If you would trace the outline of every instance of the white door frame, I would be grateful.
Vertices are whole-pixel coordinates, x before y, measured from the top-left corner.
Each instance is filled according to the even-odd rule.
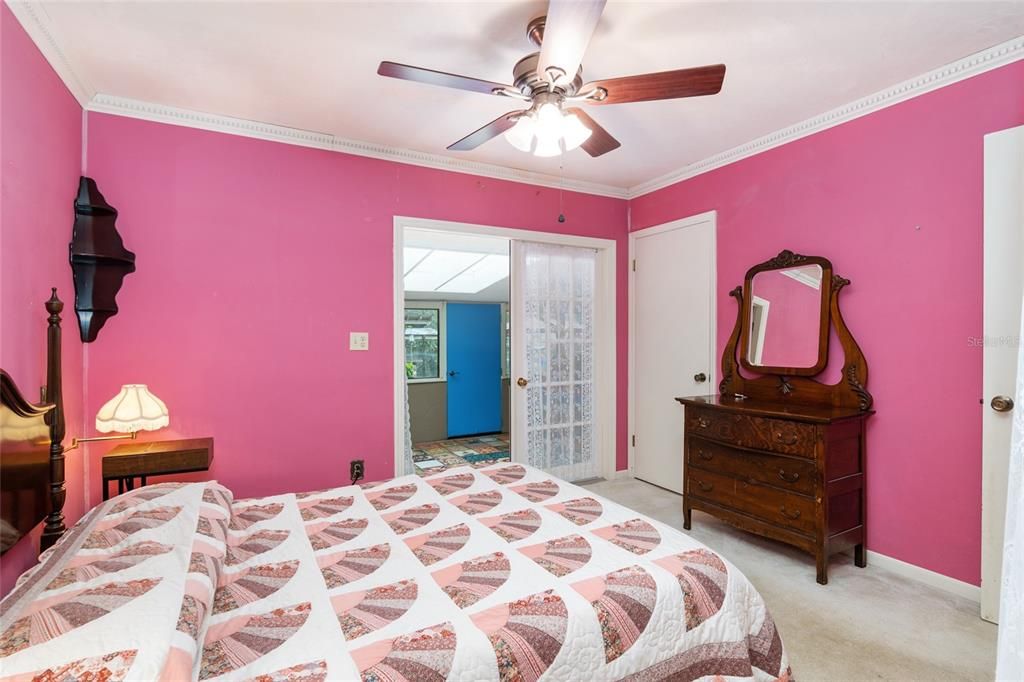
[[[710,343],[711,351],[709,378],[709,392],[713,394],[717,393],[717,284],[717,212],[713,210],[702,213],[629,233],[628,302],[629,309],[628,332],[628,412],[627,418],[629,438],[628,447],[628,469],[631,475],[634,470],[635,444],[632,437],[635,432],[635,372],[636,322],[635,315],[636,275],[634,267],[636,240],[648,236],[710,222],[714,236],[711,252],[710,285],[711,297]],[[680,420],[682,420],[682,406],[680,406]]]
[[[616,240],[556,233],[401,216],[395,216],[393,248],[394,348],[394,377],[393,400],[394,424],[394,472],[401,471],[405,453],[404,356],[404,269],[403,258],[404,232],[405,228],[486,235],[518,240],[595,249],[597,253],[595,312],[595,371],[596,393],[595,434],[599,452],[598,475],[608,478],[614,476],[616,461],[616,413],[617,409],[616,370]],[[510,300],[514,302],[516,296],[516,272],[510,269]],[[516,401],[510,397],[510,430],[516,422]],[[513,436],[513,453],[518,448]],[[515,389],[514,382],[510,381],[510,391]],[[513,359],[517,351],[513,347]],[[513,377],[518,368],[513,368]]]

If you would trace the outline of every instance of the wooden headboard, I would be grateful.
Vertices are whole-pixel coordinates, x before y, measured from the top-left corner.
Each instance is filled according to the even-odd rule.
[[[41,522],[45,521],[41,541],[41,551],[52,545],[66,530],[62,511],[66,497],[63,446],[65,428],[61,376],[61,313],[63,305],[53,288],[51,298],[44,304],[48,313],[47,344],[47,374],[44,402],[39,404],[29,402],[6,371],[0,370],[0,554],[4,553]]]

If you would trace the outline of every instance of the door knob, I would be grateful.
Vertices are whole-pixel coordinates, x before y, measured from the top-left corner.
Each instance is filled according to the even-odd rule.
[[[694,381],[698,383],[702,383],[706,381],[707,377],[705,373],[701,372],[702,373],[695,374],[694,377]]]
[[[454,370],[452,370],[448,371],[448,377],[453,377],[457,375],[459,373],[458,372]]]
[[[528,380],[522,377],[519,377],[517,381],[517,385],[521,387],[526,387],[528,384]]]
[[[992,399],[990,405],[992,409],[998,412],[1008,412],[1012,410],[1014,406],[1014,402],[1011,397],[998,395]]]

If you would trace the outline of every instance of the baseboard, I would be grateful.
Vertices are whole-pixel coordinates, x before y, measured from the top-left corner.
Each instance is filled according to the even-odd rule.
[[[981,595],[980,587],[903,561],[892,557],[868,550],[867,552],[868,566],[876,566],[896,574],[936,588],[965,598],[980,604]]]

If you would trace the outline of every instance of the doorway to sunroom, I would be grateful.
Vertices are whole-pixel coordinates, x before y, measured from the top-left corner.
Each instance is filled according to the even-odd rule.
[[[413,467],[421,474],[466,465],[485,465],[511,459],[509,391],[510,361],[510,289],[509,240],[505,238],[413,229],[405,232],[403,251],[404,318],[403,329]]]
[[[615,470],[615,242],[611,240],[410,218],[395,218],[396,428],[396,473],[429,475],[460,466],[480,467],[507,460],[526,463],[566,479],[577,481],[610,475]]]

